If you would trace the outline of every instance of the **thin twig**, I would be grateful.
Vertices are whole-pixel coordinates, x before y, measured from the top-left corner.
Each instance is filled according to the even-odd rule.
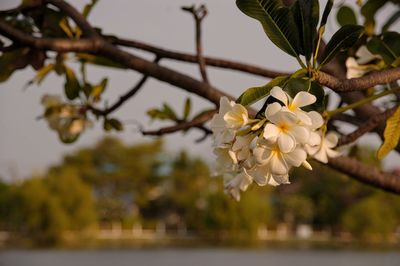
[[[143,86],[148,79],[150,75],[143,75],[141,79],[137,82],[134,87],[126,93],[124,95],[120,96],[119,100],[109,107],[103,110],[95,108],[89,105],[89,109],[93,111],[95,114],[99,115],[106,116],[116,110],[128,100],[134,96]],[[161,59],[162,58],[156,57],[153,62],[157,64]]]
[[[388,119],[394,113],[397,108],[398,107],[394,107],[392,108],[387,110],[373,117],[365,123],[358,128],[358,129],[347,135],[343,136],[339,139],[338,146],[345,145],[353,142],[365,134],[371,131],[377,127],[382,123]]]
[[[189,54],[176,51],[169,50],[159,47],[135,40],[131,40],[120,38],[105,36],[107,40],[113,44],[121,46],[133,48],[141,50],[155,54],[164,58],[169,59],[191,63],[199,63],[196,55]],[[289,75],[289,73],[276,71],[267,69],[261,67],[243,63],[235,61],[218,58],[210,57],[204,57],[205,65],[234,70],[268,78],[274,78],[280,76]]]
[[[350,115],[345,113],[341,113],[333,116],[330,120],[331,121],[336,121],[345,122],[353,125],[360,126],[363,124],[363,121],[359,118],[355,116]]]
[[[209,129],[203,126],[204,123],[210,120],[215,113],[217,111],[210,111],[196,118],[188,122],[178,122],[176,125],[168,127],[161,128],[157,130],[149,131],[142,131],[142,135],[162,136],[162,135],[174,133],[180,131],[189,129],[194,127],[202,130],[207,135],[212,133]]]
[[[203,20],[206,16],[208,12],[208,11],[205,5],[201,5],[200,7],[196,8],[195,6],[187,7],[182,7],[182,11],[183,10],[192,14],[195,21],[195,35],[196,51],[197,59],[203,81],[209,85],[209,81],[208,76],[206,70],[206,64],[203,56],[202,41],[202,35],[201,24]]]

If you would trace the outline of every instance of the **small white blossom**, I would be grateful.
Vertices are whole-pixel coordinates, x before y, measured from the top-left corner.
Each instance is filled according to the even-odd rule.
[[[243,106],[235,103],[232,107],[232,109],[227,112],[224,116],[224,119],[227,124],[228,127],[231,128],[238,129],[244,126],[248,123],[248,113],[247,109]]]
[[[263,135],[266,140],[276,139],[280,149],[283,152],[289,152],[293,150],[298,143],[306,143],[308,140],[310,135],[309,130],[305,127],[298,124],[298,120],[297,116],[293,113],[285,111],[281,111],[277,112],[272,115],[268,114],[268,110],[266,116],[272,123],[266,124]]]
[[[362,46],[357,50],[356,55],[357,59],[353,57],[348,57],[346,60],[346,65],[347,71],[346,75],[347,79],[358,78],[363,76],[367,73],[373,70],[377,70],[377,66],[374,64],[368,64],[377,59],[380,60],[383,58],[381,56],[372,54],[367,48],[366,45]]]
[[[224,144],[229,143],[234,139],[235,135],[235,131],[227,126],[227,122],[224,119],[225,114],[231,110],[235,103],[233,101],[229,101],[226,97],[221,97],[220,101],[219,112],[213,116],[213,117],[210,124],[211,131],[213,132],[214,140],[214,145],[218,147]]]
[[[298,167],[307,159],[307,154],[304,149],[299,146],[297,146],[294,150],[287,153],[281,151],[277,143],[270,143],[266,142],[262,145],[260,145],[255,148],[253,153],[258,164],[263,165],[269,164],[271,175],[287,175],[291,167]]]
[[[224,176],[225,180],[225,191],[226,193],[231,195],[232,197],[238,201],[240,200],[240,191],[246,191],[248,187],[253,181],[252,177],[249,175],[245,169],[243,169],[243,171],[239,173],[234,176],[230,174],[227,174]]]
[[[326,136],[323,136],[322,132],[319,132],[319,133],[321,137],[321,141],[320,145],[315,146],[311,147],[307,147],[308,153],[315,159],[321,162],[326,163],[328,162],[328,158],[333,158],[341,155],[338,151],[333,150],[336,146],[338,142],[338,136],[337,134],[333,132],[329,132]]]
[[[310,93],[303,91],[299,91],[293,99],[285,92],[284,92],[282,88],[276,86],[271,90],[270,95],[280,101],[284,104],[283,108],[295,114],[302,123],[306,125],[310,125],[311,121],[306,112],[300,109],[301,108],[312,104],[316,102],[316,97]],[[276,104],[275,107],[276,110]]]
[[[250,145],[253,140],[256,136],[253,134],[247,134],[249,135],[241,136],[237,136],[234,143],[232,147],[232,151],[235,152],[236,155],[238,160],[240,161],[245,160],[249,157],[251,152],[250,150],[251,146]]]
[[[232,151],[230,146],[227,146],[223,147],[217,147],[214,149],[214,153],[217,157],[216,162],[216,174],[222,174],[228,171],[232,171],[236,168],[238,161],[236,155],[234,151]]]

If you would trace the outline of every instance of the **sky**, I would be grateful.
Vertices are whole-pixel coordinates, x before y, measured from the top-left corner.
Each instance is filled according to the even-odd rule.
[[[63,95],[63,79],[52,74],[39,86],[33,85],[24,91],[23,86],[34,77],[35,72],[30,68],[16,72],[7,82],[0,84],[0,177],[10,180],[23,178],[33,173],[43,172],[48,166],[58,163],[65,154],[83,147],[92,145],[106,135],[120,136],[126,143],[136,143],[152,140],[148,137],[142,137],[135,124],[139,123],[147,129],[156,129],[161,125],[156,122],[151,123],[146,114],[147,109],[161,106],[164,101],[170,103],[178,113],[182,113],[184,99],[189,96],[192,100],[194,112],[213,106],[211,104],[198,97],[180,89],[151,78],[136,96],[114,113],[115,117],[126,123],[124,133],[105,133],[100,122],[86,132],[73,145],[67,145],[60,142],[55,132],[50,130],[45,121],[36,119],[44,112],[39,100],[45,94]],[[258,23],[244,15],[237,9],[233,0],[145,0],[140,1],[112,0],[100,0],[90,15],[89,20],[92,25],[103,29],[104,33],[142,41],[169,49],[191,53],[195,51],[193,18],[187,13],[181,11],[180,7],[206,3],[209,13],[203,23],[203,49],[205,55],[241,61],[282,71],[293,71],[298,68],[295,60],[274,46],[266,37]],[[109,77],[109,84],[104,98],[111,104],[141,78],[141,74],[130,70],[118,71],[99,67],[90,67],[88,74],[89,80],[96,84],[105,76]],[[267,79],[232,71],[208,67],[208,74],[212,85],[237,97],[245,88],[267,84]],[[179,133],[164,137],[167,150],[174,151],[184,149],[211,162],[213,157],[210,137],[199,145],[193,142],[202,135],[194,131],[184,136]],[[163,60],[161,64],[185,73],[200,80],[197,65],[167,60]],[[399,157],[392,154],[385,161],[386,168],[392,168],[398,164]],[[18,0],[0,0],[0,9],[7,9],[18,4]],[[362,142],[376,147],[378,142],[375,136],[363,137]],[[90,0],[72,0],[68,1],[80,10]],[[153,55],[135,50],[130,50],[135,54],[151,60]],[[328,27],[328,35],[337,28],[333,17]]]

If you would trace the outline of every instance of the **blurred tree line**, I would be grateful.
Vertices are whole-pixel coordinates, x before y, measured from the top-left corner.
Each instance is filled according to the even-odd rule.
[[[292,184],[273,188],[261,188],[253,186],[250,193],[245,193],[239,203],[224,194],[221,180],[210,176],[208,164],[203,159],[193,158],[183,151],[175,156],[165,152],[161,141],[135,145],[127,145],[114,138],[107,137],[92,147],[79,150],[72,154],[65,156],[62,163],[49,169],[44,176],[34,176],[19,183],[10,183],[0,182],[0,230],[10,231],[38,243],[50,244],[60,242],[64,231],[92,231],[99,227],[105,227],[115,222],[121,223],[123,228],[130,228],[139,223],[145,228],[155,228],[161,221],[170,230],[187,229],[189,233],[206,238],[256,238],[258,229],[265,226],[269,229],[273,229],[283,222],[293,231],[300,224],[309,224],[318,230],[328,230],[335,235],[345,231],[356,237],[385,239],[392,236],[400,222],[400,198],[360,184],[321,164],[312,164],[316,171],[298,170],[293,174]],[[354,147],[352,151],[353,155],[364,161],[375,164],[373,153],[367,149]]]

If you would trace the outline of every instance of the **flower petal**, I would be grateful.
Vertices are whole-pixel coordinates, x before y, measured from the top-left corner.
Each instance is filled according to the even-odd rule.
[[[293,151],[296,145],[296,140],[290,135],[285,133],[281,133],[278,138],[278,144],[279,148],[282,153],[287,153]]]
[[[311,111],[306,114],[311,118],[312,124],[311,128],[313,129],[317,129],[321,127],[324,123],[324,119],[323,118],[318,112],[314,111]]]
[[[271,156],[270,163],[269,163],[272,175],[286,175],[288,172],[288,167],[282,156],[279,154],[273,154],[275,155]]]
[[[273,180],[277,185],[284,184],[290,184],[289,179],[289,178],[288,174],[284,174],[286,175],[272,175],[271,181]],[[271,183],[273,183],[272,181]]]
[[[308,114],[300,109],[295,110],[294,112],[299,120],[300,120],[301,124],[308,126],[312,126],[312,120],[308,115]]]
[[[336,147],[336,146],[338,142],[338,136],[337,134],[333,132],[329,132],[325,137],[325,141],[326,145],[328,148],[332,148]]]
[[[234,151],[237,151],[245,147],[250,145],[255,136],[254,134],[248,134],[250,135],[241,136],[237,136],[235,141],[232,147],[233,152]]]
[[[282,102],[283,104],[287,106],[288,104],[288,96],[280,87],[276,86],[272,88],[270,92],[270,95],[275,98]]]
[[[306,160],[307,156],[307,154],[305,150],[301,148],[296,148],[295,150],[290,153],[286,154],[283,155],[287,164],[290,166],[293,166],[298,167]]]
[[[302,107],[310,105],[316,102],[316,98],[313,94],[303,91],[299,91],[301,92],[297,93],[289,107],[292,110]]]
[[[310,132],[310,136],[307,144],[309,144],[311,146],[317,146],[321,144],[321,137],[318,133],[314,132]]]
[[[289,132],[295,139],[298,143],[300,143],[304,144],[308,142],[310,137],[310,132],[306,127],[300,126],[295,126],[291,128],[290,128]]]
[[[327,163],[328,162],[328,158],[326,152],[326,150],[322,148],[317,151],[319,152],[316,152],[313,156],[313,158],[323,163]]]
[[[257,163],[261,164],[265,164],[269,162],[271,157],[271,151],[270,149],[266,149],[261,147],[257,147],[253,150],[253,154],[257,162]]]
[[[247,124],[248,120],[248,114],[247,109],[243,106],[239,104],[235,104],[232,108],[233,109],[229,111],[224,115],[224,119],[229,127],[238,128],[243,126]]]
[[[274,115],[282,109],[282,107],[279,103],[275,102],[273,103],[268,105],[265,112],[266,118],[268,118],[268,119],[272,116]]]
[[[224,96],[220,98],[219,113],[219,114],[223,116],[224,114],[232,109],[233,105],[233,101],[229,101],[227,97]]]
[[[329,158],[333,158],[337,157],[341,155],[341,153],[335,150],[329,149],[326,150],[327,155]]]
[[[267,167],[263,166],[265,167],[257,167],[253,170],[249,172],[248,172],[253,178],[254,182],[255,182],[260,186],[264,186],[268,184],[268,181],[271,175],[269,172],[268,165]]]
[[[276,125],[269,123],[267,123],[264,129],[263,136],[266,139],[270,139],[276,137],[280,134],[280,130],[279,129]]]

